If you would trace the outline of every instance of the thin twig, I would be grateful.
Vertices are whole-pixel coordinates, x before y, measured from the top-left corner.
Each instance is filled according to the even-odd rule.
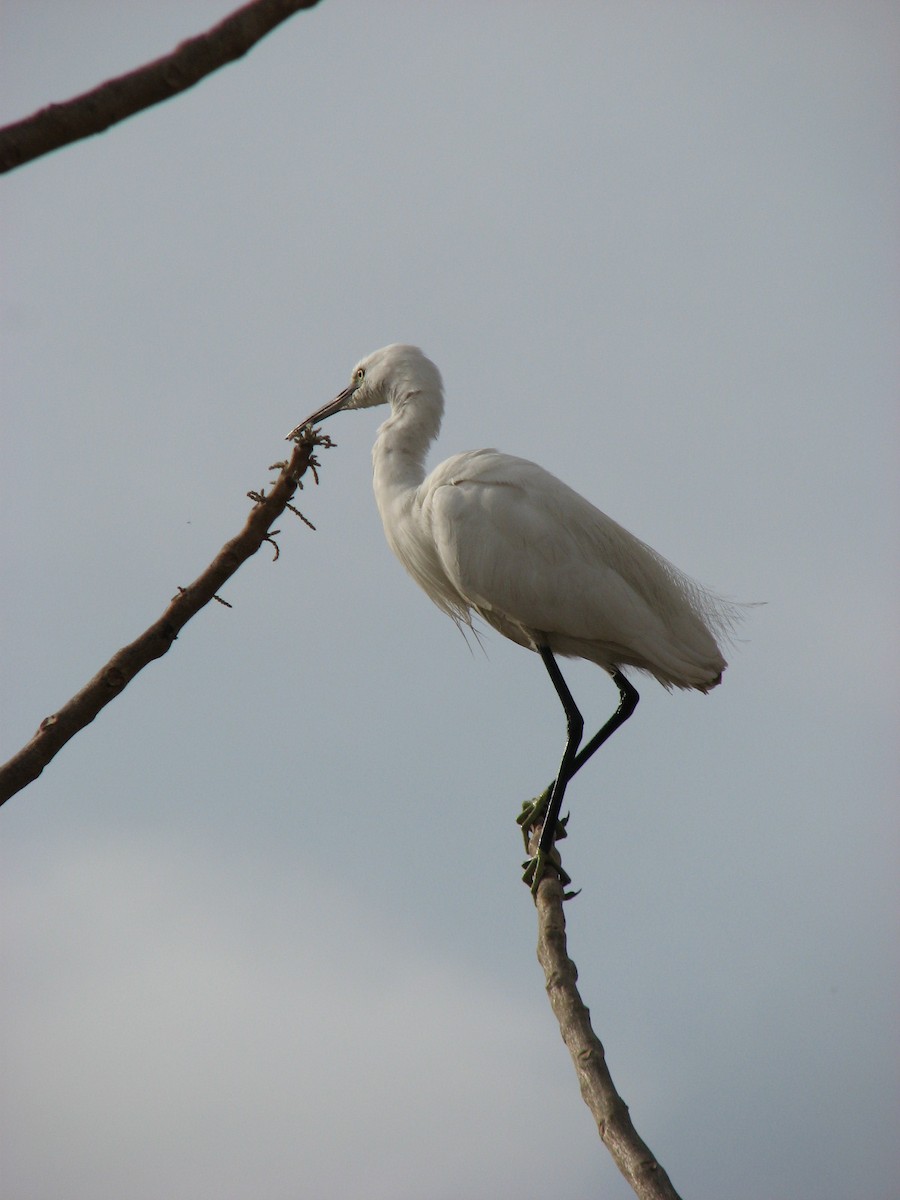
[[[564,1041],[571,1055],[579,1080],[582,1096],[596,1122],[599,1134],[624,1177],[640,1200],[680,1200],[663,1168],[635,1130],[626,1104],[618,1093],[606,1064],[604,1048],[591,1026],[589,1012],[578,993],[576,965],[568,956],[565,926],[563,885],[555,870],[548,867],[537,890],[538,936],[537,956],[545,974],[548,995]],[[531,843],[531,853],[537,850],[538,827]]]
[[[118,651],[94,677],[58,711],[43,720],[31,740],[0,769],[0,804],[33,781],[66,743],[97,716],[144,667],[167,652],[185,624],[213,599],[226,604],[217,594],[226,580],[271,537],[269,531],[297,490],[302,476],[313,464],[313,449],[325,441],[310,432],[296,443],[292,453],[267,495],[259,494],[242,531],[223,546],[215,558],[196,580],[186,588],[181,587],[159,619],[134,641]]]
[[[52,104],[25,118],[0,129],[0,173],[9,171],[55,149],[100,132],[146,108],[179,94],[224,65],[241,57],[274,28],[298,11],[314,7],[318,0],[254,0],[231,14],[206,32],[183,41],[170,53],[135,70],[105,82],[88,92],[62,103]]]

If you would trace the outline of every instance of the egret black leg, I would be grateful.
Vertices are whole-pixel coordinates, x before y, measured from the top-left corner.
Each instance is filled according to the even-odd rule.
[[[578,752],[572,764],[569,776],[570,780],[599,748],[633,713],[639,701],[639,694],[635,688],[618,670],[612,672],[612,677],[619,690],[620,698],[619,704],[613,715],[601,728]]]
[[[566,712],[568,734],[566,748],[557,778],[537,800],[523,806],[523,813],[519,819],[528,845],[528,826],[544,811],[537,856],[528,864],[524,879],[535,890],[542,874],[544,865],[552,849],[567,784],[596,751],[632,715],[639,701],[639,693],[618,669],[612,672],[612,677],[618,688],[620,699],[614,714],[584,746],[578,749],[583,730],[583,720],[552,653],[545,647],[539,647],[539,651]]]
[[[538,650],[565,711],[567,724],[567,741],[556,779],[551,788],[538,843],[538,850],[528,872],[533,889],[539,883],[543,868],[552,850],[558,821],[568,781],[576,770],[575,763],[584,728],[583,719],[553,655],[547,646],[539,646]]]

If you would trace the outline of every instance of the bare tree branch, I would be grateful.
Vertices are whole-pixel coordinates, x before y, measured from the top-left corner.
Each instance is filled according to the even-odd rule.
[[[556,871],[548,868],[537,890],[538,934],[537,956],[545,974],[548,996],[579,1078],[582,1095],[596,1122],[600,1136],[620,1170],[640,1200],[680,1200],[666,1173],[634,1128],[627,1105],[618,1093],[606,1064],[604,1048],[591,1026],[589,1011],[582,1001],[576,985],[578,969],[568,956],[563,902],[565,897],[563,885]],[[537,851],[538,827],[532,835],[531,852]]]
[[[88,683],[57,712],[44,719],[30,741],[0,769],[0,804],[33,781],[67,741],[92,721],[105,706],[118,696],[141,669],[167,652],[185,624],[211,600],[221,600],[216,592],[265,541],[274,545],[271,525],[288,508],[306,521],[290,501],[307,469],[317,472],[312,450],[318,445],[330,446],[329,439],[306,432],[298,441],[287,463],[277,465],[282,469],[268,496],[254,492],[249,495],[256,502],[242,531],[224,545],[215,558],[196,580],[186,588],[180,588],[162,616],[134,641],[118,651]]]
[[[9,171],[44,154],[75,141],[101,132],[141,110],[168,99],[189,88],[222,66],[241,57],[274,28],[298,11],[314,7],[318,0],[253,0],[204,33],[184,41],[169,54],[131,72],[108,81],[90,91],[63,103],[52,104],[29,117],[0,129],[0,173]]]

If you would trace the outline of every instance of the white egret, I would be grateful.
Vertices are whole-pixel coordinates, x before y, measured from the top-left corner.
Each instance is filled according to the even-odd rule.
[[[540,655],[565,711],[568,735],[557,777],[528,815],[527,825],[543,819],[537,854],[528,865],[525,878],[535,889],[552,851],[566,786],[574,774],[632,713],[640,697],[621,669],[629,666],[653,675],[664,687],[707,691],[720,683],[726,662],[716,641],[733,620],[734,608],[682,574],[661,556],[540,466],[489,448],[455,455],[425,475],[425,457],[440,428],[444,405],[439,369],[414,346],[394,344],[375,351],[356,365],[348,387],[294,429],[289,438],[341,411],[390,404],[392,413],[379,430],[373,450],[374,490],[388,543],[406,569],[440,609],[461,625],[471,626],[474,613],[506,637]],[[621,696],[616,711],[593,738],[580,747],[585,724],[555,659],[554,655],[587,659],[609,672]]]

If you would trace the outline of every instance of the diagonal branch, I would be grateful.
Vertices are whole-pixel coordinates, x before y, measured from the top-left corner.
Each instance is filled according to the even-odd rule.
[[[271,526],[288,507],[297,512],[289,503],[307,469],[316,469],[313,451],[316,445],[330,445],[329,439],[305,432],[298,440],[287,463],[279,464],[281,471],[268,496],[258,493],[249,493],[255,502],[242,531],[224,545],[215,558],[194,582],[178,592],[160,618],[131,643],[119,650],[93,678],[57,712],[44,719],[30,741],[0,769],[0,804],[33,781],[66,743],[97,716],[144,667],[167,652],[183,627],[210,601],[219,598],[216,594],[226,580],[267,541],[272,542]]]
[[[49,105],[31,116],[0,129],[0,174],[70,143],[98,133],[140,111],[186,90],[217,69],[241,57],[274,28],[298,11],[314,7],[318,0],[253,0],[204,33],[184,41],[169,54],[131,72],[108,81],[88,92],[62,103]]]
[[[595,1119],[600,1136],[620,1170],[640,1200],[680,1200],[663,1168],[635,1130],[626,1104],[616,1089],[606,1063],[603,1045],[591,1027],[589,1011],[582,1001],[576,985],[577,969],[567,952],[563,885],[555,871],[548,869],[539,886],[536,899],[539,929],[537,955],[545,973],[548,996],[579,1078],[583,1098]],[[535,850],[539,827],[531,841]]]

